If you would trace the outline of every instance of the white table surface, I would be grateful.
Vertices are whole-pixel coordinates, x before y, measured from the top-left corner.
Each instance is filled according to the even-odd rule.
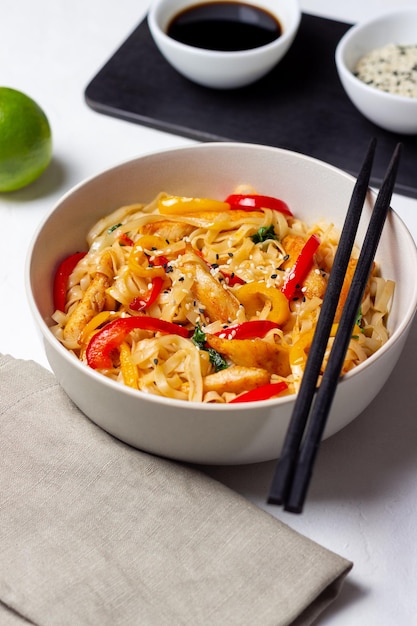
[[[32,359],[48,367],[26,300],[24,281],[25,255],[35,229],[63,193],[84,179],[118,162],[150,151],[192,144],[190,140],[98,114],[87,107],[82,96],[86,85],[146,14],[148,0],[73,0],[66,2],[43,0],[2,0],[0,26],[0,84],[22,90],[39,102],[49,116],[54,138],[54,157],[50,168],[36,183],[16,193],[0,195],[0,304],[0,351],[18,358]],[[250,466],[206,468],[209,473],[307,536],[354,561],[354,566],[338,599],[319,621],[322,625],[353,626],[417,626],[417,425],[415,417],[417,403],[416,366],[417,328],[415,323],[407,348],[386,387],[370,407],[349,426],[322,445],[304,513],[297,516],[265,504],[274,463],[266,463]],[[330,0],[302,0],[303,11],[352,22],[365,19],[385,9],[413,4],[396,0],[352,0],[345,2]],[[417,201],[395,195],[391,205],[403,218],[417,241]]]

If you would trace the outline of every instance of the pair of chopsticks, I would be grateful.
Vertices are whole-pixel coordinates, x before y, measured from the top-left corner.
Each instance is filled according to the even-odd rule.
[[[351,285],[323,377],[316,393],[317,384],[347,267],[349,262],[369,184],[376,146],[376,140],[372,139],[361,169],[355,184],[336,253],[321,311],[292,415],[281,454],[276,467],[268,499],[269,504],[282,504],[287,511],[301,514],[310,481],[313,468],[353,330],[385,221],[389,210],[401,152],[401,144],[397,144],[387,170],[374,206]]]

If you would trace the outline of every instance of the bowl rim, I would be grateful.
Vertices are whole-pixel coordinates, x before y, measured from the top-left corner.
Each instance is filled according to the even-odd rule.
[[[219,406],[229,412],[240,411],[252,411],[256,407],[274,407],[295,401],[297,394],[293,394],[266,400],[229,404],[215,404],[175,399],[149,394],[132,389],[106,377],[80,361],[65,348],[53,334],[37,307],[32,288],[31,271],[33,254],[40,233],[56,211],[73,193],[110,172],[147,158],[162,155],[171,155],[187,151],[194,152],[219,149],[224,147],[228,149],[235,148],[276,152],[293,155],[309,162],[319,164],[345,178],[354,184],[356,178],[344,170],[317,158],[283,148],[242,142],[208,142],[187,146],[180,146],[149,151],[139,155],[122,160],[84,179],[65,192],[54,204],[38,225],[31,239],[26,256],[24,273],[26,296],[39,331],[44,339],[70,364],[86,375],[110,388],[132,397],[139,397],[144,401],[168,406],[173,404],[177,407],[188,411],[197,409],[209,412],[219,410]],[[338,385],[343,385],[360,374],[384,354],[392,349],[395,345],[408,330],[413,321],[417,308],[417,281],[413,281],[413,288],[407,304],[406,313],[386,342],[379,350],[340,379]],[[401,229],[414,258],[414,264],[417,269],[417,245],[404,221],[391,206],[391,213]],[[370,192],[375,200],[376,191],[370,186]]]
[[[200,57],[209,58],[213,60],[233,60],[243,58],[259,56],[270,50],[280,49],[293,39],[298,31],[301,20],[301,9],[298,0],[291,0],[295,10],[291,23],[278,38],[271,42],[258,47],[245,50],[227,51],[213,50],[205,48],[200,48],[180,42],[168,36],[160,26],[156,18],[156,14],[159,9],[159,0],[154,0],[149,8],[147,15],[147,20],[149,28],[153,38],[158,39],[171,48]],[[190,3],[190,7],[196,4],[203,4],[206,0],[196,0],[194,3]],[[174,15],[179,11],[177,10],[172,13]]]
[[[416,19],[417,24],[417,7],[410,6],[395,10],[391,9],[378,14],[366,20],[357,23],[350,27],[346,33],[342,36],[337,45],[335,51],[335,60],[339,73],[341,74],[354,85],[361,88],[365,93],[384,99],[388,102],[405,104],[409,106],[417,105],[417,97],[404,96],[399,94],[394,94],[369,85],[355,76],[353,70],[349,68],[345,60],[346,49],[354,43],[355,38],[357,38],[370,27],[373,27],[392,18],[413,15]],[[370,48],[369,51],[373,50],[375,48]],[[387,45],[392,42],[388,41]]]

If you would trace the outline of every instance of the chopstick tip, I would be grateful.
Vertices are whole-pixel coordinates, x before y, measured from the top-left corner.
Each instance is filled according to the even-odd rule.
[[[284,510],[291,513],[297,514],[301,514],[303,510],[303,506],[301,505],[295,505],[287,504],[284,506]]]
[[[280,497],[276,497],[270,494],[267,499],[267,504],[270,505],[278,505],[278,506],[283,504],[283,499]]]

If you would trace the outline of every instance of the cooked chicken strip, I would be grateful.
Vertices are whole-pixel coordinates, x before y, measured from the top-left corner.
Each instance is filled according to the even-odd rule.
[[[156,235],[161,238],[170,242],[180,241],[191,233],[195,228],[194,226],[186,223],[167,220],[161,220],[159,221],[146,223],[141,228],[141,234],[146,235]]]
[[[229,392],[240,393],[269,383],[270,379],[270,375],[266,370],[259,368],[250,368],[239,366],[233,366],[207,376],[203,380],[203,389],[204,393],[211,391],[217,391],[218,393]]]
[[[214,335],[206,334],[206,340],[208,345],[237,365],[247,367],[264,369],[271,373],[277,374],[284,377],[288,376],[291,372],[289,361],[288,350],[277,344],[273,344],[258,338],[253,339],[235,340],[224,339]]]
[[[185,272],[193,274],[194,280],[191,290],[194,297],[205,307],[205,314],[212,321],[218,320],[224,323],[233,321],[236,317],[240,304],[236,297],[229,291],[210,273],[210,269],[203,264],[198,260],[196,263],[186,262],[183,267]]]
[[[113,271],[113,266],[111,254],[107,251],[101,259],[100,264],[103,271],[96,272],[89,286],[85,292],[82,298],[71,313],[63,331],[65,341],[70,341],[75,344],[78,344],[80,334],[88,322],[98,313],[104,309],[106,302],[106,289],[111,286]]]

